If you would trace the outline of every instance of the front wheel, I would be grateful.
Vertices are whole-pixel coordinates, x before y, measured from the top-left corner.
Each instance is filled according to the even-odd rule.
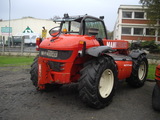
[[[156,84],[153,90],[152,97],[152,106],[154,110],[159,111],[160,111],[160,86],[159,88],[157,84]]]
[[[127,83],[131,86],[136,88],[141,87],[143,86],[146,80],[147,75],[148,71],[148,63],[147,59],[145,55],[140,55],[137,59],[133,59],[133,63],[132,72],[130,77],[126,79]]]
[[[90,61],[83,66],[85,66],[81,71],[81,76],[79,82],[79,95],[82,101],[88,105],[94,108],[98,108],[98,109],[102,108],[106,106],[111,102],[114,95],[117,82],[117,69],[116,65],[114,61],[111,57],[104,57],[103,55],[103,57],[95,59]]]

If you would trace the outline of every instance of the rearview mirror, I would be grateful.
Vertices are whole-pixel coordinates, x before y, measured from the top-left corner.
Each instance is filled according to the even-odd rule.
[[[55,37],[60,34],[60,29],[61,31],[60,26],[58,26],[53,28],[49,31],[49,33],[50,35],[54,37]]]
[[[99,29],[93,28],[89,28],[88,30],[88,34],[91,35],[97,35],[99,33]]]

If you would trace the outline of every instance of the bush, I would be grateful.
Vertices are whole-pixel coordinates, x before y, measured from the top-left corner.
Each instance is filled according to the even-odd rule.
[[[147,49],[150,53],[160,53],[160,45],[155,43],[155,41],[145,41],[147,42],[143,42],[142,41],[141,46],[143,49]]]

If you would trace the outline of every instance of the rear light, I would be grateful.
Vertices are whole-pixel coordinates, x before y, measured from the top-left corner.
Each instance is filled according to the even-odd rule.
[[[36,50],[39,51],[39,46],[42,41],[42,38],[37,38],[36,41]]]
[[[86,42],[84,41],[79,41],[79,51],[78,52],[80,57],[84,56],[86,51]]]
[[[84,41],[79,41],[79,44],[82,45],[86,42]]]

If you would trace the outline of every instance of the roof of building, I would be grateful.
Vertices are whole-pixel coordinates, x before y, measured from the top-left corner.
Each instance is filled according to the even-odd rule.
[[[118,13],[120,9],[125,10],[140,10],[147,9],[147,7],[143,7],[142,5],[120,5],[119,9],[118,7]]]
[[[27,19],[39,20],[50,21],[54,21],[51,19],[41,19],[28,16],[29,17],[24,17],[15,19],[11,19],[10,21],[22,20]],[[0,22],[9,21],[9,20],[2,20],[1,18]]]

